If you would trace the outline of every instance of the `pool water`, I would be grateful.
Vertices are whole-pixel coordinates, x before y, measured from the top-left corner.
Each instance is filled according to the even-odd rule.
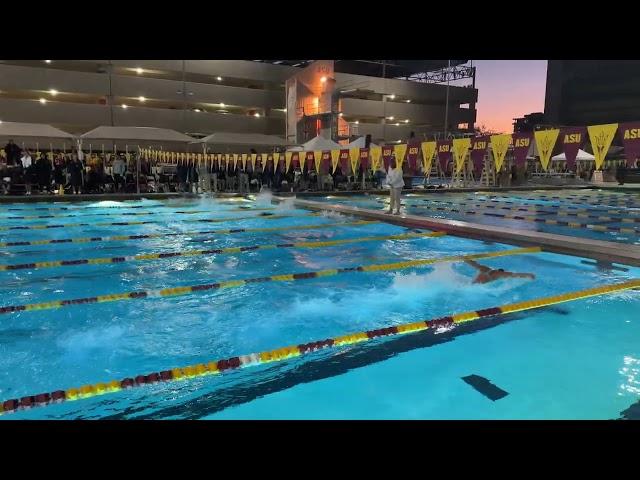
[[[598,190],[574,190],[509,192],[496,194],[484,192],[458,193],[405,194],[402,198],[403,212],[408,214],[463,221],[523,230],[539,231],[549,233],[640,245],[640,194],[605,192]],[[310,197],[311,200],[349,205],[372,209],[388,209],[389,197],[385,195],[355,195],[350,197],[330,196]],[[525,217],[516,219],[512,216]]]
[[[640,331],[637,314],[640,296],[632,290],[515,314],[499,320],[478,321],[447,331],[417,333],[315,352],[309,355],[221,374],[165,383],[3,415],[0,419],[232,419],[329,419],[614,418],[640,398]],[[128,377],[426,319],[640,278],[640,269],[601,271],[578,258],[548,253],[527,253],[479,260],[485,266],[535,274],[536,280],[510,279],[484,285],[472,283],[476,270],[460,261],[394,270],[358,272],[292,281],[275,281],[173,296],[63,306],[53,309],[0,314],[0,400]],[[45,229],[0,230],[0,243],[76,238],[158,234],[152,238],[9,246],[0,248],[0,265],[16,265],[47,261],[116,257],[220,248],[368,238],[415,232],[406,228],[383,223],[353,224],[358,218],[299,210],[289,202],[275,206],[268,197],[226,200],[212,198],[95,203],[51,204],[14,204],[1,210],[0,227],[92,223],[88,226]],[[310,248],[278,248],[100,264],[0,271],[0,307],[310,271],[509,250],[517,247],[450,236],[365,241]],[[470,375],[481,375],[509,394],[493,402],[461,379]],[[11,216],[31,216],[42,214],[78,214],[77,218],[7,219]],[[148,221],[153,224],[100,226],[95,223]],[[192,233],[227,229],[247,229],[236,233]],[[123,216],[132,211],[154,215]],[[254,231],[263,227],[281,230]],[[175,213],[194,210],[205,213]]]

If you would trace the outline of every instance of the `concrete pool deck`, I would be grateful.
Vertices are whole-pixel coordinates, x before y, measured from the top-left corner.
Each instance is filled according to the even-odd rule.
[[[540,232],[507,228],[462,221],[441,219],[429,217],[403,214],[399,215],[390,215],[381,211],[349,206],[299,199],[295,198],[294,203],[296,207],[317,211],[328,211],[355,216],[370,220],[375,220],[407,227],[420,228],[441,231],[451,234],[480,240],[511,244],[521,246],[540,246],[545,251],[593,259],[599,262],[624,264],[634,266],[640,266],[640,246]],[[289,199],[286,197],[273,196],[274,200],[278,202]]]

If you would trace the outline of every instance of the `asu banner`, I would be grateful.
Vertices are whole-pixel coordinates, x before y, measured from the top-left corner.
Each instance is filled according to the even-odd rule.
[[[627,167],[631,167],[634,163],[636,159],[640,157],[640,122],[630,122],[626,123],[620,124],[620,135],[622,139],[626,158],[626,163]]]
[[[369,164],[370,148],[360,148],[359,151],[359,156],[360,166],[362,167],[363,171],[369,168]]]
[[[516,165],[521,166],[525,165],[526,163],[527,156],[531,147],[532,135],[530,132],[521,132],[519,133],[514,133],[512,139],[513,150],[515,162]]]
[[[402,169],[402,167],[407,149],[407,144],[398,144],[393,147],[396,161],[397,167],[398,168]]]
[[[477,178],[481,175],[484,164],[484,158],[486,154],[488,147],[489,141],[489,137],[484,136],[473,138],[471,144],[471,151],[470,156],[473,163],[474,169],[474,174]]]
[[[351,148],[353,149],[349,149],[349,153],[350,163],[353,175],[356,176],[358,173],[359,149],[360,148]]]
[[[341,149],[340,152],[340,167],[343,175],[348,175],[349,173],[349,167],[350,153],[349,149]]]
[[[410,174],[414,174],[417,168],[417,161],[419,154],[420,146],[420,142],[413,141],[407,144],[407,148],[406,159]]]
[[[586,129],[583,127],[569,127],[562,129],[561,134],[562,147],[565,155],[568,169],[573,170],[575,166],[578,152],[586,139]]]
[[[339,162],[341,151],[342,150],[336,149],[335,150],[331,150],[331,156],[332,174],[335,174],[335,172]]]
[[[618,127],[617,123],[613,124],[594,125],[587,127],[595,159],[595,166],[597,170],[600,170]]]
[[[315,158],[317,171],[319,174],[326,175],[330,171],[331,163],[331,151],[323,151],[319,153],[321,153],[320,160],[316,159]]]
[[[437,154],[440,165],[443,172],[446,172],[448,163],[451,159],[451,155],[452,141],[450,140],[437,140]]]
[[[317,173],[318,169],[318,168],[315,167],[315,161],[316,153],[321,154],[321,152],[318,152],[310,151],[305,153],[305,164],[307,172],[310,172],[313,168]]]
[[[471,144],[471,138],[459,138],[453,140],[452,150],[454,155],[455,163],[455,169],[457,173],[463,168],[466,157]]]
[[[492,152],[494,157],[495,167],[496,172],[500,171],[504,162],[505,157],[508,150],[511,138],[511,135],[507,134],[503,134],[499,135],[494,135],[490,136]]]
[[[384,146],[381,151],[382,159],[383,159],[384,169],[388,171],[391,160],[393,156],[393,147],[391,146]]]
[[[546,171],[554,148],[559,135],[559,129],[551,129],[547,130],[534,131],[534,136],[542,167]]]
[[[371,168],[374,172],[378,170],[380,166],[380,162],[382,155],[382,147],[378,146],[374,147],[370,147],[370,152]]]
[[[294,170],[298,169],[302,170],[304,165],[305,153],[305,152],[300,151],[302,152],[294,152],[293,156],[292,157],[292,166]]]
[[[431,141],[429,142],[421,142],[422,158],[422,166],[423,174],[427,175],[431,170],[432,166],[432,162],[436,148],[436,141]]]

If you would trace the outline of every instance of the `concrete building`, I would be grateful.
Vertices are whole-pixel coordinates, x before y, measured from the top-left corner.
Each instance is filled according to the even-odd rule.
[[[4,60],[0,62],[0,120],[49,124],[75,134],[85,132],[99,125],[160,127],[174,129],[191,135],[202,136],[217,132],[259,133],[286,136],[286,110],[285,83],[313,61],[300,60]],[[452,61],[449,70],[447,61],[335,61],[335,88],[339,98],[339,111],[334,112],[348,128],[342,138],[371,134],[374,141],[406,139],[412,130],[419,137],[443,130],[446,116],[448,131],[473,128],[476,115],[477,90],[473,87],[445,86],[442,81],[457,78],[455,72],[463,72],[462,77],[471,79],[475,69],[464,66],[466,61]]]
[[[545,105],[545,123],[555,125],[579,126],[583,125],[613,123],[640,120],[640,61],[636,60],[548,60]]]

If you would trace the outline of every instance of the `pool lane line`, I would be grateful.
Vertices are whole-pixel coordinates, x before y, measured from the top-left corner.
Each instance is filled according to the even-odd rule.
[[[0,226],[0,231],[17,230],[39,230],[59,228],[70,228],[88,226],[121,226],[142,225],[164,223],[159,221],[134,221],[132,222],[105,222],[85,223],[65,224],[51,225],[47,224],[39,225],[15,226]],[[267,220],[287,218],[313,216],[317,216],[321,213],[314,213],[298,215],[276,215],[265,213],[259,215],[240,217],[225,217],[206,219],[190,219],[180,220],[181,223],[220,223],[243,220],[260,219]]]
[[[199,250],[187,250],[175,252],[152,253],[129,256],[105,257],[52,261],[47,261],[7,265],[0,265],[0,271],[12,271],[26,269],[32,270],[70,266],[89,265],[119,264],[127,262],[160,260],[168,258],[183,257],[191,257],[201,255],[244,253],[253,251],[290,248],[316,248],[331,247],[346,244],[372,241],[403,240],[444,236],[446,232],[430,232],[426,233],[407,233],[401,234],[322,241],[255,245]]]
[[[200,210],[193,210],[189,211],[185,210],[181,210],[169,212],[133,212],[113,213],[109,212],[97,213],[68,214],[60,215],[46,215],[20,216],[0,217],[0,220],[29,220],[34,219],[57,218],[85,217],[102,216],[136,216],[159,215],[172,215],[177,214],[186,215],[208,213],[220,213],[244,211],[271,211],[276,209],[274,207],[264,208],[244,208],[240,207],[222,211]]]
[[[540,308],[556,304],[609,294],[640,287],[640,278],[628,281],[551,296],[435,318],[353,333],[276,349],[181,367],[105,382],[84,385],[80,387],[54,391],[7,400],[0,403],[0,414],[12,413],[17,411],[59,403],[84,399],[157,383],[178,381],[208,375],[212,375],[273,362],[279,362],[325,349],[336,348],[369,341],[377,338],[394,336],[444,328],[448,329],[460,324],[484,318],[505,316],[512,313]]]
[[[183,205],[179,205],[180,202],[175,202],[175,204],[157,203],[159,204],[129,205],[112,205],[96,206],[94,201],[91,205],[77,206],[61,206],[57,207],[51,206],[44,207],[8,208],[4,210],[11,211],[81,211],[79,210],[87,211],[93,209],[130,209],[153,208],[181,208],[185,207],[198,206],[197,198],[196,201],[187,202]],[[53,202],[53,206],[65,202]],[[224,199],[217,198],[216,201],[223,201]],[[253,203],[253,200],[249,200],[248,203]]]
[[[529,197],[509,196],[498,196],[492,195],[489,197],[498,198],[512,198],[520,200],[538,201],[546,198],[556,200],[556,201],[552,203],[560,203],[563,201],[569,201],[566,203],[581,204],[597,207],[602,205],[598,203],[592,203],[584,201],[572,201],[575,200],[581,200],[579,199],[575,199],[571,200],[566,198],[563,199],[558,197],[537,197],[533,198]],[[608,201],[605,202],[615,206],[624,207],[640,207],[640,203],[632,202],[626,202]]]
[[[193,293],[239,287],[255,283],[261,283],[279,281],[289,282],[299,280],[334,276],[345,273],[370,272],[397,270],[446,262],[456,262],[471,259],[483,259],[522,254],[541,252],[541,247],[529,247],[466,255],[459,255],[407,261],[330,269],[297,273],[292,273],[245,279],[229,280],[206,284],[201,284],[152,290],[142,290],[89,297],[0,307],[0,314],[5,314],[26,311],[57,309],[63,307],[82,304],[94,304],[127,300],[189,295]]]
[[[553,205],[538,203],[526,203],[511,201],[507,201],[495,199],[480,199],[469,197],[466,198],[469,200],[486,203],[486,202],[506,204],[525,205],[530,205],[554,209],[564,209],[571,210],[582,213],[593,212],[598,212],[618,214],[625,214],[630,215],[636,213],[640,215],[640,211],[636,212],[625,210],[601,208],[583,208],[575,206],[563,205]]]
[[[524,198],[516,197],[516,200],[509,200],[515,197],[486,195],[487,199],[481,199],[473,197],[467,197],[468,200],[473,199],[477,201],[488,202],[486,201],[510,204],[534,205],[552,208],[562,208],[577,209],[581,208],[591,210],[605,209],[606,206],[595,204],[586,204],[582,202],[565,202],[570,205],[563,205],[563,202],[559,201],[552,201],[548,203],[540,203],[542,199],[538,198]],[[572,205],[580,205],[578,206],[570,206]]]
[[[601,232],[613,232],[640,235],[640,230],[632,228],[590,224],[535,217],[531,216],[526,216],[511,214],[505,214],[463,209],[458,209],[446,207],[434,207],[420,206],[426,209],[436,211],[443,211],[457,213],[461,215],[480,215],[513,220],[519,220],[540,223],[577,229],[583,229]]]
[[[106,237],[81,237],[62,239],[7,242],[0,242],[0,247],[11,247],[45,245],[54,245],[70,243],[79,243],[102,242],[117,241],[140,240],[173,236],[186,236],[245,233],[272,232],[294,230],[320,229],[324,228],[346,226],[360,226],[372,224],[378,224],[383,222],[368,220],[360,220],[358,221],[322,224],[289,226],[281,227],[243,228],[210,230],[147,234],[114,236]]]
[[[484,200],[479,198],[475,199],[469,198],[467,200],[485,203],[486,202],[496,203],[510,205],[531,205],[533,206],[560,210],[567,209],[563,211],[573,211],[579,213],[599,212],[606,213],[610,213],[620,215],[632,215],[636,214],[640,215],[640,211],[636,212],[627,210],[609,210],[606,208],[586,208],[574,207],[566,205],[547,205],[543,203],[531,203],[511,202],[507,202],[500,200]],[[639,216],[634,218],[640,218]]]
[[[621,202],[632,203],[636,202],[640,200],[638,197],[625,199],[623,194],[618,195],[604,194],[591,195],[587,195],[569,194],[571,195],[559,196],[538,195],[534,198],[547,198],[565,200],[569,199],[584,200],[600,200]]]
[[[631,218],[591,215],[584,213],[571,212],[560,210],[553,211],[532,209],[513,207],[502,207],[477,204],[466,202],[433,201],[436,202],[456,205],[476,207],[483,210],[503,210],[528,212],[534,214],[551,214],[560,217],[569,217],[588,218],[599,221],[626,223],[640,223],[640,218]],[[414,205],[404,204],[408,207],[431,209],[435,207],[418,204]],[[429,202],[431,200],[422,200],[425,202]]]

